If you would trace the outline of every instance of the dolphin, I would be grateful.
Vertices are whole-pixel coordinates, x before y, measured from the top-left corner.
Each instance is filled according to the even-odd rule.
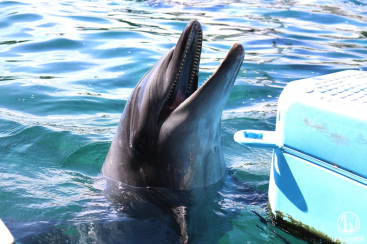
[[[134,89],[125,107],[115,134],[101,171],[103,176],[111,182],[139,187],[167,188],[185,190],[211,185],[221,180],[225,173],[226,169],[221,143],[221,115],[227,101],[244,58],[244,49],[241,44],[237,43],[233,45],[226,57],[214,73],[202,86],[198,89],[198,77],[200,58],[202,46],[202,27],[198,21],[191,21],[184,29],[175,47],[171,49],[143,76]]]

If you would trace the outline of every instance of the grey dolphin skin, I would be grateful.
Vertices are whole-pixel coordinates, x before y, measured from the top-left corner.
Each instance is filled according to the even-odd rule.
[[[241,44],[237,43],[233,45],[226,57],[215,72],[202,86],[198,88],[198,74],[202,43],[202,28],[199,22],[191,21],[185,28],[175,47],[170,50],[148,71],[135,87],[126,105],[110,148],[102,168],[102,175],[111,181],[139,187],[151,187],[189,190],[195,187],[204,187],[218,182],[224,175],[226,169],[221,144],[221,115],[227,101],[244,58],[244,49]]]

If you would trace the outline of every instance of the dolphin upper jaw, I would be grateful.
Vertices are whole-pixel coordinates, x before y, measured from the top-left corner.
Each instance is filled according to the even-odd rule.
[[[102,168],[102,174],[107,178],[130,185],[144,187],[155,187],[172,188],[186,190],[196,187],[203,187],[217,182],[225,175],[225,166],[221,143],[220,122],[221,114],[227,101],[244,57],[244,50],[241,44],[235,43],[224,60],[211,77],[198,90],[197,86],[202,36],[201,25],[196,21],[191,21],[184,30],[176,46],[167,52],[148,72],[137,84],[126,105],[116,133]]]
[[[176,45],[173,50],[173,53],[167,69],[166,78],[166,84],[170,84],[170,88],[168,91],[166,86],[162,89],[166,89],[166,100],[161,109],[157,123],[160,124],[166,119],[168,115],[197,90],[198,82],[198,75],[202,42],[202,32],[200,23],[196,21],[191,21],[185,28]]]

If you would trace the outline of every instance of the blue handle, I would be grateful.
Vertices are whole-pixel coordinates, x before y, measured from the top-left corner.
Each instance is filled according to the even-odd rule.
[[[279,148],[278,141],[278,137],[275,131],[271,131],[249,130],[242,130],[237,132],[236,132],[234,136],[234,140],[239,144],[251,147],[268,148]]]

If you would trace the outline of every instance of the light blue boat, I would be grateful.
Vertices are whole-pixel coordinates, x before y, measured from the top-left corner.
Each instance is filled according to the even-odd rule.
[[[245,130],[235,133],[234,140],[243,145],[253,147],[274,148],[273,154],[269,186],[269,211],[274,222],[294,234],[300,235],[313,241],[319,239],[329,242],[350,243],[367,242],[367,89],[367,72],[361,71],[344,71],[328,75],[291,82],[285,88],[279,98],[277,118],[275,131],[265,131]]]

